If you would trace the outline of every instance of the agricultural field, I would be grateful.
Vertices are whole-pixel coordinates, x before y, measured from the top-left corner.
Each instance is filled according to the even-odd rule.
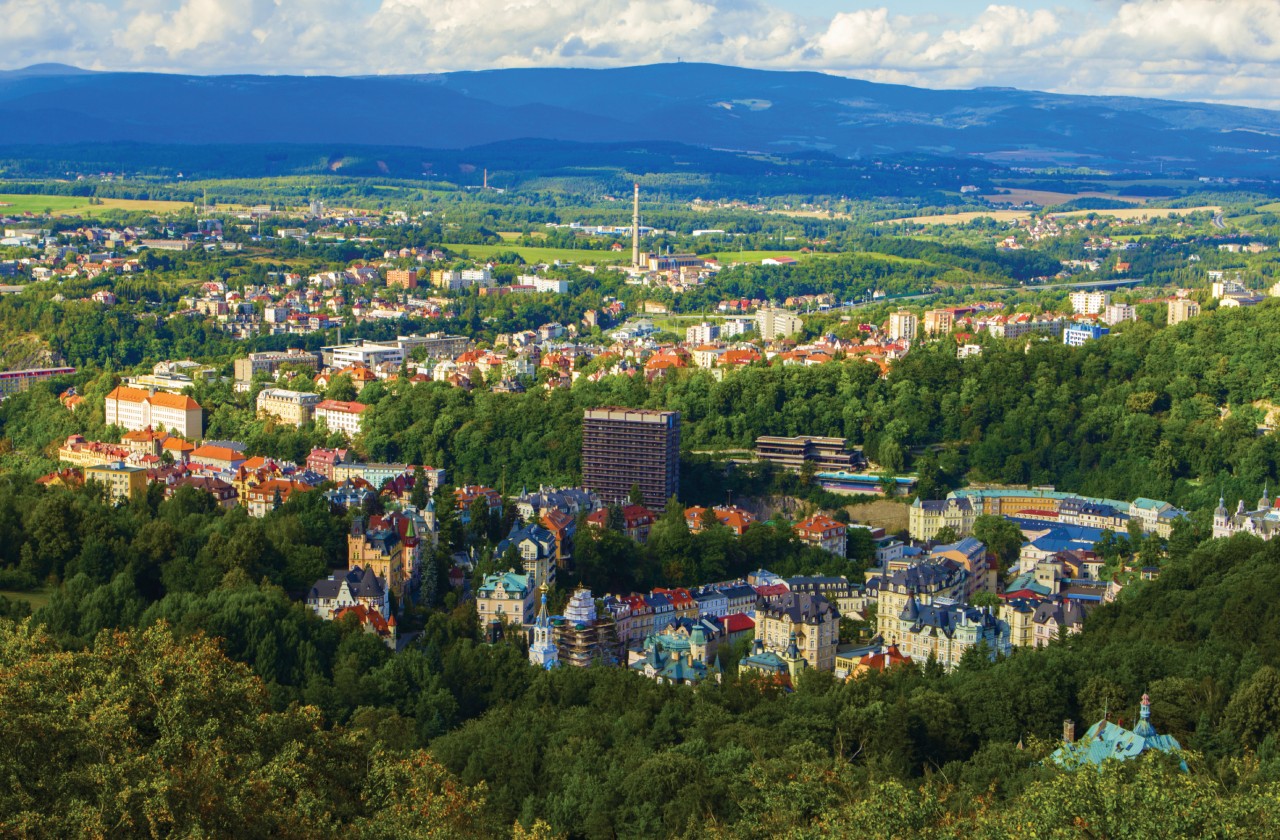
[[[920,224],[957,225],[966,224],[977,219],[988,218],[998,222],[1016,221],[1027,218],[1033,215],[1032,211],[1022,210],[989,210],[985,211],[972,211],[926,216],[917,216],[883,221],[877,224],[890,224],[898,222],[906,222]]]
[[[1221,207],[1207,205],[1188,208],[1169,208],[1153,207],[1100,210],[1079,210],[1052,214],[1053,216],[1066,218],[1084,216],[1092,214],[1099,216],[1107,216],[1123,220],[1139,220],[1172,216],[1187,216],[1192,214],[1205,212],[1216,213],[1221,211]]]
[[[0,215],[19,215],[25,213],[41,214],[47,209],[60,216],[78,215],[80,211],[92,208],[95,212],[105,209],[112,209],[163,213],[179,211],[191,206],[189,202],[118,199],[102,199],[100,205],[91,205],[88,197],[49,195],[0,194]]]
[[[1121,196],[1112,193],[1093,191],[1087,191],[1075,193],[1068,193],[1017,187],[1009,187],[1006,192],[987,194],[981,196],[984,200],[994,203],[1006,203],[1021,204],[1029,202],[1043,206],[1050,206],[1081,198],[1099,198],[1114,199],[1138,204],[1142,204],[1153,199],[1147,197]]]

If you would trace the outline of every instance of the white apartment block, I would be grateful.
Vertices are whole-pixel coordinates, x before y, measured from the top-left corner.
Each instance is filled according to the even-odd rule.
[[[1126,321],[1137,321],[1137,315],[1136,308],[1128,304],[1110,304],[1104,310],[1102,320],[1109,325],[1114,325]]]
[[[189,396],[119,386],[108,394],[105,401],[105,422],[109,425],[117,425],[131,431],[146,429],[163,430],[188,439],[199,439],[203,431],[203,409]]]
[[[705,322],[698,325],[686,328],[686,343],[690,345],[699,345],[708,344],[718,339],[721,333],[719,325]]]
[[[348,402],[333,400],[324,400],[315,405],[314,416],[317,423],[323,423],[332,431],[342,431],[350,437],[358,435],[362,430],[362,417],[368,406],[358,402]]]
[[[1074,313],[1093,315],[1100,314],[1111,304],[1111,294],[1104,292],[1097,292],[1075,291],[1068,296]]]
[[[537,277],[532,277],[532,284],[537,292],[559,294],[568,294],[568,281],[560,279]]]
[[[801,318],[786,310],[765,307],[758,310],[756,316],[757,326],[763,339],[769,341],[790,336],[800,331],[804,327]]]
[[[908,311],[903,310],[891,314],[888,323],[888,332],[890,340],[914,340],[917,334],[918,320],[914,314]]]

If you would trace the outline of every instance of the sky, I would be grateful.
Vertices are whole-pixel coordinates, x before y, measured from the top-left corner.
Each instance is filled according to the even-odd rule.
[[[940,88],[1006,86],[1076,94],[1122,94],[1280,108],[1280,0],[1076,0],[991,3],[968,0],[898,0],[892,3],[851,0],[0,0],[0,61],[8,70],[49,61],[96,69],[197,73],[389,74],[531,66],[615,67],[674,60],[699,61],[781,70],[813,70],[870,80]]]

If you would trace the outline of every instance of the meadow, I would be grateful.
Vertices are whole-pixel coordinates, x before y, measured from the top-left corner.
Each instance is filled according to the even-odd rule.
[[[95,212],[105,209],[164,213],[180,211],[191,206],[189,202],[153,200],[114,199],[110,198],[101,199],[101,204],[92,205],[88,197],[52,195],[0,194],[0,215],[14,216],[26,213],[41,214],[50,209],[54,215],[66,216],[75,215],[91,208]]]

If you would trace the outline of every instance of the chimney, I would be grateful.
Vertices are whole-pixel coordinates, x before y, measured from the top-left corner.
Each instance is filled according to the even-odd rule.
[[[1067,719],[1063,721],[1063,740],[1065,744],[1069,745],[1074,743],[1075,739],[1075,725],[1073,720]]]
[[[639,268],[639,186],[636,182],[634,188],[632,232],[632,268]]]

